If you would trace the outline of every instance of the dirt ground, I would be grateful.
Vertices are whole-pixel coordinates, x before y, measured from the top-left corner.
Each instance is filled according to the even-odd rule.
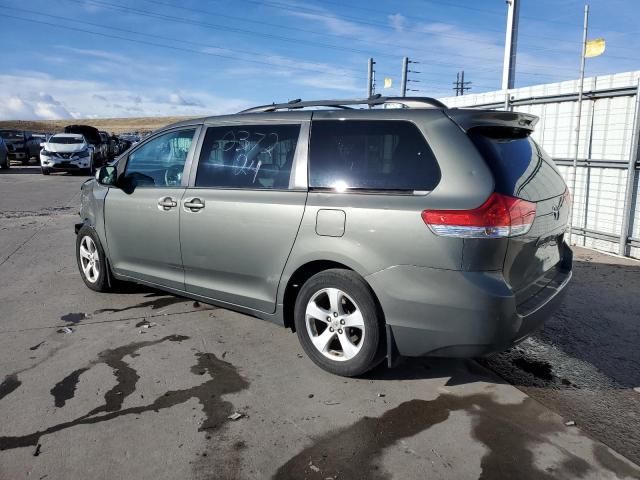
[[[569,293],[560,308],[546,324],[541,332],[512,350],[486,359],[483,363],[509,382],[564,416],[573,419],[582,428],[634,461],[640,462],[640,391],[632,390],[640,386],[640,261],[609,255],[596,251],[575,247],[574,274]]]

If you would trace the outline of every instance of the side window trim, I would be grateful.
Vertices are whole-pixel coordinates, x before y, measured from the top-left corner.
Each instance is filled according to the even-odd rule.
[[[129,151],[127,155],[118,160],[116,168],[118,177],[125,174],[130,156],[150,142],[163,135],[183,130],[195,130],[192,142],[184,164],[183,173],[180,186],[167,186],[162,188],[185,188],[188,184],[188,180],[193,163],[193,160],[196,153],[196,145],[199,144],[201,135],[205,129],[202,128],[202,124],[194,124],[181,126],[157,132],[151,135],[139,143]],[[150,187],[141,186],[137,188],[154,188]]]
[[[192,189],[229,190],[237,190],[273,192],[298,191],[302,190],[307,191],[308,187],[308,154],[309,148],[311,119],[297,119],[288,121],[279,119],[268,121],[228,122],[219,122],[203,125],[202,126],[197,143],[197,147],[192,158],[187,184],[187,188]],[[203,145],[208,129],[221,127],[249,125],[300,125],[300,130],[290,176],[288,189],[243,188],[239,188],[215,186],[196,186],[195,182]],[[183,175],[183,183],[186,178]]]
[[[300,131],[291,172],[290,175],[289,190],[308,190],[308,159],[311,121],[306,121],[301,124]]]

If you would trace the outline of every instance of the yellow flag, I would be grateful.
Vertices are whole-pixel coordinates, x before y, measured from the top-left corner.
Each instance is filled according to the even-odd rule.
[[[384,79],[384,88],[391,88],[392,86],[392,78],[386,77]]]
[[[597,57],[602,54],[605,50],[605,38],[598,38],[596,39],[587,41],[586,45],[585,56],[587,58]]]

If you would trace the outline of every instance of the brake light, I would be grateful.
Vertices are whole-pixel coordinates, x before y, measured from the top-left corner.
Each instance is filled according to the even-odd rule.
[[[493,192],[483,205],[474,209],[466,210],[424,210],[421,215],[423,220],[435,234],[442,236],[469,238],[490,238],[511,237],[525,234],[529,231],[534,221],[536,212],[536,204],[524,200]]]

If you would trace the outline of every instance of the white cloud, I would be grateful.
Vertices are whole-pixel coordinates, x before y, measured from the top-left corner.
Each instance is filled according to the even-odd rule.
[[[271,55],[265,54],[263,61],[273,64],[275,66],[266,69],[257,67],[236,67],[227,69],[225,73],[230,76],[245,77],[255,76],[266,77],[282,78],[291,84],[309,87],[319,90],[348,92],[352,94],[363,94],[366,87],[365,82],[360,81],[355,72],[345,70],[339,66],[325,63],[309,62],[280,55]]]
[[[180,94],[175,92],[168,95],[168,102],[173,105],[180,106],[190,106],[203,107],[204,105],[200,100],[192,98],[186,98]]]
[[[250,106],[253,102],[235,98],[218,96],[206,91],[190,91],[189,95],[163,88],[121,88],[97,81],[75,80],[57,78],[40,72],[24,71],[13,74],[0,74],[0,119],[106,118],[111,117],[184,115],[203,116],[235,112]]]
[[[403,15],[399,14],[388,15],[388,18],[391,25],[395,30],[399,32],[403,31],[406,19]]]
[[[5,97],[0,96],[0,118],[13,119],[38,120],[64,118],[73,118],[73,115],[68,111],[64,105],[49,94],[42,92],[36,95],[34,94],[12,95]]]
[[[128,57],[115,53],[107,51],[96,49],[85,49],[67,46],[57,46],[58,49],[84,56],[96,58],[110,61],[120,63],[132,63]],[[71,58],[66,60],[71,61]]]

